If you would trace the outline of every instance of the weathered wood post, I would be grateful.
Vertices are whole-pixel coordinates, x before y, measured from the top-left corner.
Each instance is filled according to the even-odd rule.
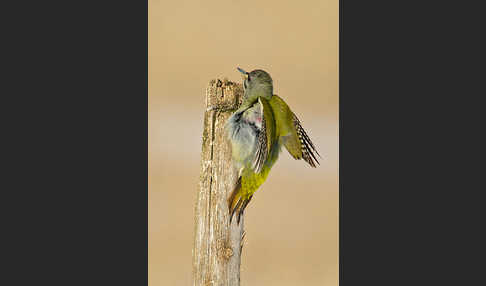
[[[235,185],[237,178],[237,171],[233,168],[231,160],[231,148],[224,131],[224,126],[227,119],[237,108],[241,102],[243,91],[241,84],[237,84],[226,80],[222,81],[218,79],[210,82],[206,92],[206,109],[204,117],[200,179],[195,208],[195,231],[193,255],[194,286],[225,285],[239,285],[240,279],[240,262],[242,245],[244,220],[243,216],[238,227],[235,218],[229,226],[229,217],[227,200]]]

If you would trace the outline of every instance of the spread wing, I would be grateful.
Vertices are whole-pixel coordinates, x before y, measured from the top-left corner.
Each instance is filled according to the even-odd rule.
[[[273,105],[275,116],[280,123],[279,127],[279,135],[284,146],[292,157],[297,160],[304,159],[311,167],[316,167],[316,163],[320,164],[316,158],[315,154],[320,156],[311,140],[305,131],[296,115],[293,113],[283,99],[276,95],[273,95],[271,101]]]

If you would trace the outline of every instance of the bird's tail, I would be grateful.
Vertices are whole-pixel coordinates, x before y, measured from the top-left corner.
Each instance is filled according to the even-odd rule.
[[[242,189],[242,185],[241,183],[242,177],[239,177],[235,188],[228,200],[229,209],[230,215],[230,224],[231,222],[233,217],[237,212],[237,223],[239,224],[241,216],[252,197],[252,195],[248,196],[245,195]]]
[[[254,193],[265,180],[268,175],[270,168],[264,167],[260,173],[255,173],[251,170],[246,168],[243,172],[242,176],[240,176],[232,193],[228,200],[229,209],[230,217],[230,224],[233,216],[237,213],[237,219],[238,225],[241,217],[246,207],[252,198]]]

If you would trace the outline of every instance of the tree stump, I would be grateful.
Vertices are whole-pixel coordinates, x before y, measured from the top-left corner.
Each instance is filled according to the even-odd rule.
[[[193,256],[194,286],[225,285],[240,285],[240,268],[242,244],[244,233],[244,218],[242,217],[239,226],[234,218],[230,226],[229,219],[228,204],[227,200],[235,186],[237,178],[237,170],[233,167],[231,157],[231,146],[225,134],[224,128],[227,118],[240,106],[243,93],[242,85],[227,81],[211,80],[206,90],[206,107],[203,130],[200,181],[195,208],[195,230]]]

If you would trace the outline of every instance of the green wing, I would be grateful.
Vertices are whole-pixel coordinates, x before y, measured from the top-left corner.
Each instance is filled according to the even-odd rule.
[[[260,106],[260,112],[262,120],[260,129],[257,136],[257,145],[254,159],[252,164],[252,168],[255,173],[260,173],[267,159],[273,143],[275,139],[275,131],[276,131],[274,118],[272,110],[270,105],[267,100],[263,98],[259,98],[258,103]]]

